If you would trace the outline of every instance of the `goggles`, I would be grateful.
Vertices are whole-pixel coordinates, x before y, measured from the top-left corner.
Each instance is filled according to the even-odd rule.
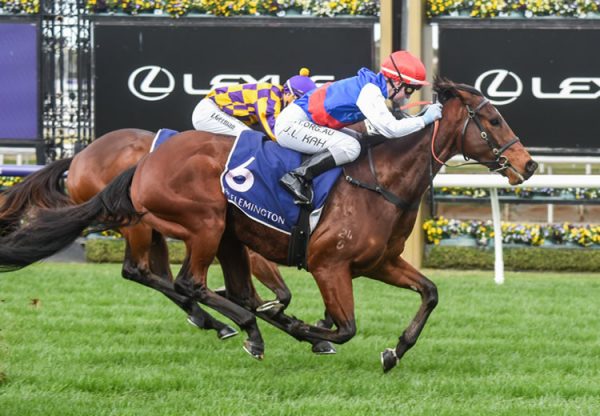
[[[417,86],[406,84],[404,84],[404,89],[406,97],[407,96],[409,96],[416,91],[420,90],[421,88],[421,86]]]

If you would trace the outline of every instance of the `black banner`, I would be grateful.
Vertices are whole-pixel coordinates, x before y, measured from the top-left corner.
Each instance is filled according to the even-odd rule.
[[[554,153],[600,153],[599,127],[598,118],[600,114],[600,54],[596,53],[600,40],[600,24],[583,27],[553,26],[547,27],[515,26],[506,23],[501,27],[475,27],[467,25],[440,25],[439,40],[439,74],[452,80],[476,86],[491,100],[526,146],[539,153],[547,151]]]
[[[259,81],[279,83],[296,74],[301,67],[308,67],[315,82],[320,83],[354,75],[361,66],[372,67],[374,54],[373,19],[336,19],[336,24],[311,23],[316,19],[271,19],[263,21],[251,19],[190,19],[184,22],[165,19],[153,24],[139,17],[122,21],[96,21],[94,25],[95,95],[95,136],[120,128],[133,127],[155,130],[163,127],[181,130],[192,129],[191,114],[198,101],[210,90],[220,85]]]

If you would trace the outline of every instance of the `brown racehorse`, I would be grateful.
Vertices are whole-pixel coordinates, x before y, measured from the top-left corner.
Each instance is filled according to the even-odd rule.
[[[415,343],[438,300],[436,285],[400,257],[416,219],[419,202],[441,164],[457,153],[482,163],[505,176],[512,185],[521,183],[532,175],[537,166],[496,108],[473,87],[438,79],[433,86],[444,106],[437,136],[428,128],[401,139],[383,141],[345,169],[345,173],[334,186],[308,247],[308,268],[316,281],[335,329],[310,325],[281,313],[268,317],[273,324],[300,340],[345,343],[356,333],[352,284],[353,277],[364,276],[395,286],[414,290],[421,295],[421,306],[393,349],[386,349],[381,355],[384,372],[390,370]],[[232,146],[231,141],[220,136],[197,132],[184,132],[174,137],[157,151],[117,178],[100,194],[81,206],[42,212],[32,222],[0,241],[0,266],[7,270],[22,267],[51,254],[68,244],[87,226],[94,224],[111,227],[132,221],[141,221],[164,234],[183,240],[187,249],[187,257],[175,283],[176,289],[228,316],[249,334],[244,347],[257,358],[261,358],[265,347],[252,310],[253,296],[245,245],[275,262],[286,262],[289,236],[251,220],[227,202],[222,193],[219,179]],[[221,260],[228,289],[243,307],[213,293],[206,285],[207,270],[216,255]]]
[[[7,234],[17,228],[19,223],[31,208],[53,208],[83,203],[96,195],[118,175],[137,164],[140,159],[149,153],[154,136],[153,132],[137,129],[122,129],[105,134],[97,139],[72,159],[64,159],[50,164],[27,178],[4,193],[0,213],[0,233]],[[158,290],[187,312],[189,321],[200,328],[217,330],[219,338],[224,339],[238,333],[233,328],[218,321],[198,307],[196,303],[174,291],[166,244],[163,236],[144,224],[138,224],[131,227],[125,227],[121,229],[126,245],[126,249],[122,273],[125,278]],[[250,252],[252,273],[264,284],[276,294],[278,301],[287,306],[291,299],[291,295],[276,266],[254,252]],[[64,174],[68,169],[68,174],[66,182],[68,197],[62,190],[61,182]]]

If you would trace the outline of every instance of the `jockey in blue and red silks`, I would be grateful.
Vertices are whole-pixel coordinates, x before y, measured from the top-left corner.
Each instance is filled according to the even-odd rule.
[[[261,130],[275,141],[274,127],[276,118],[287,105],[316,87],[315,83],[309,78],[309,70],[303,67],[298,74],[288,79],[283,86],[269,83],[256,83],[238,84],[214,89],[194,108],[192,120],[195,129],[221,134],[237,136],[243,131],[253,128]]]
[[[361,68],[355,76],[324,85],[308,93],[284,109],[276,121],[275,130],[277,141],[282,146],[312,155],[298,168],[284,175],[280,181],[284,188],[294,195],[297,204],[310,204],[312,199],[308,192],[307,183],[320,174],[332,168],[355,160],[360,153],[360,144],[357,139],[359,135],[344,127],[364,120],[368,134],[380,134],[388,138],[398,138],[406,136],[423,128],[441,117],[441,104],[431,105],[422,116],[397,120],[387,107],[385,100],[401,101],[423,86],[428,85],[425,67],[419,59],[406,51],[396,51],[384,60],[377,74],[366,68]]]

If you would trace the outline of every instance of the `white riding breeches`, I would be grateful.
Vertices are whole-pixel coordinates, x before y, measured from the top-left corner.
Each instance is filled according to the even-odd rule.
[[[192,115],[192,122],[195,129],[198,130],[219,134],[234,135],[232,136],[238,137],[241,132],[246,130],[250,130],[252,129],[234,117],[223,112],[212,100],[205,98],[200,101],[196,106]]]
[[[275,125],[275,134],[280,145],[306,154],[313,154],[328,149],[332,155],[337,165],[345,164],[355,160],[360,154],[360,143],[353,137],[343,132],[326,127],[320,126],[310,121],[305,112],[298,106],[292,103],[282,111],[276,120]]]

